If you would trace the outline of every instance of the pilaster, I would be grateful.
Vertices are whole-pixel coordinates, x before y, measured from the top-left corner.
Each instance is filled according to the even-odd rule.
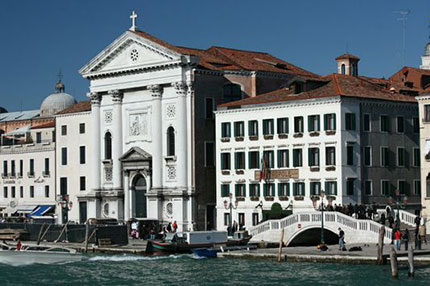
[[[91,154],[90,158],[92,167],[90,171],[90,189],[96,191],[101,188],[101,150],[100,152],[101,146],[100,121],[100,110],[101,96],[99,93],[91,92],[87,94],[87,96],[91,102],[92,131],[94,139],[90,145]]]
[[[188,121],[186,101],[187,96],[188,86],[183,82],[177,82],[173,84],[173,85],[178,96],[177,101],[177,119],[175,131],[175,139],[176,143],[175,150],[175,154],[177,158],[176,165],[177,175],[177,179],[178,187],[186,188],[187,184],[187,160],[188,156],[187,135],[187,129]]]
[[[152,174],[152,178],[153,188],[157,189],[162,187],[163,175],[163,154],[162,149],[163,143],[163,139],[162,135],[164,131],[162,129],[162,118],[161,101],[163,90],[162,86],[158,85],[152,85],[147,87],[152,96],[152,114],[153,142],[152,167],[153,171]]]
[[[119,160],[122,154],[122,106],[123,94],[118,90],[112,90],[108,93],[112,97],[113,107],[113,114],[112,137],[112,161],[113,167],[112,171],[113,181],[113,189],[121,189],[122,185],[122,180],[121,163]]]

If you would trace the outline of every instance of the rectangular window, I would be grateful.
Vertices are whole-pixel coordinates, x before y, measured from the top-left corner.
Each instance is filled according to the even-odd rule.
[[[365,146],[364,149],[364,165],[368,167],[371,166],[372,166],[372,147],[370,146]]]
[[[390,130],[390,121],[388,116],[386,115],[381,115],[380,118],[380,131],[383,132],[389,132]]]
[[[4,191],[3,196],[4,198],[8,198],[8,187],[4,187]]]
[[[49,158],[45,158],[44,163],[44,174],[42,175],[47,176],[50,174]]]
[[[275,195],[275,184],[271,183],[265,183],[263,186],[264,190],[263,188],[263,195],[266,197],[274,197]]]
[[[293,185],[293,195],[296,196],[305,196],[305,183],[303,182],[294,182]]]
[[[230,153],[221,153],[221,170],[228,170],[232,169],[230,167]]]
[[[229,197],[230,193],[230,184],[222,184],[221,187],[221,197]]]
[[[245,186],[247,185],[244,184],[236,184],[235,187],[235,196],[238,197],[246,197],[246,190]]]
[[[79,151],[80,155],[80,164],[85,164],[86,162],[86,150],[85,146],[80,146],[79,149],[80,153]]]
[[[381,191],[382,195],[386,196],[390,196],[391,191],[390,188],[390,181],[388,180],[381,180]]]
[[[406,195],[407,193],[407,185],[405,180],[398,180],[398,189],[401,195]]]
[[[256,183],[252,183],[250,184],[249,185],[249,193],[250,197],[260,197],[260,184]]]
[[[29,192],[30,198],[34,198],[34,186],[30,186],[29,188]]]
[[[16,188],[17,187],[13,186],[11,188],[11,198],[15,198],[16,196]]]
[[[419,133],[419,121],[418,117],[413,117],[412,121],[413,125],[413,132],[415,133]]]
[[[336,129],[336,114],[334,113],[330,113],[332,114],[325,114],[324,117],[324,130],[327,131],[335,131]]]
[[[312,115],[308,116],[308,132],[311,132],[320,131],[320,115]]]
[[[248,130],[249,136],[258,136],[258,121],[256,120],[250,120],[252,121],[248,121]]]
[[[244,137],[244,122],[242,121],[238,121],[240,122],[234,122],[234,136],[237,137]]]
[[[335,147],[333,147],[329,146],[331,147],[326,147],[326,165],[328,166],[332,166],[336,165],[336,156]]]
[[[81,134],[85,134],[85,123],[80,123],[79,126],[79,133]]]
[[[319,182],[310,182],[310,189],[311,195],[319,196],[321,192],[321,183]]]
[[[280,134],[288,134],[289,132],[289,122],[288,118],[278,118],[277,121],[277,133]]]
[[[428,176],[426,179],[426,197],[429,198],[430,196],[430,179]]]
[[[258,224],[259,222],[259,214],[257,213],[252,213],[252,225],[254,226]]]
[[[264,163],[266,168],[274,168],[274,151],[264,151],[263,154]]]
[[[302,149],[293,149],[293,167],[302,167],[303,165],[303,154]]]
[[[354,183],[355,179],[351,178],[348,178],[346,182],[346,194],[349,196],[354,195]]]
[[[406,166],[405,165],[405,149],[402,147],[398,147],[397,150],[397,166],[402,167]]]
[[[34,159],[30,159],[29,164],[29,174],[30,176],[34,176]]]
[[[366,180],[365,183],[365,194],[369,196],[372,195],[373,191],[372,190],[372,181],[370,180]]]
[[[330,195],[335,196],[337,195],[337,182],[335,181],[328,181],[325,183],[325,187],[326,195]]]
[[[320,166],[320,163],[319,148],[309,148],[308,151],[309,155],[308,153],[309,168],[310,167]]]
[[[207,167],[211,167],[215,166],[215,147],[214,142],[205,142],[205,166]]]
[[[381,147],[381,166],[388,166],[389,164],[389,148],[387,147]]]
[[[213,119],[214,117],[213,110],[214,112],[214,99],[211,97],[206,97],[205,104],[205,118],[208,119]]]
[[[420,149],[418,148],[413,148],[413,163],[414,167],[420,167],[421,163],[420,162]]]
[[[257,151],[251,151],[248,153],[249,159],[249,169],[259,169],[260,167],[259,165],[260,161],[259,156],[259,152]]]
[[[230,223],[230,214],[228,213],[224,213],[224,226],[228,226]]]
[[[66,147],[62,147],[61,150],[61,159],[62,165],[67,165],[67,149]]]
[[[245,223],[245,213],[238,213],[238,220],[239,226],[243,226]]]
[[[8,163],[7,161],[3,161],[3,177],[7,177],[8,175]]]
[[[36,143],[41,143],[42,141],[42,133],[40,132],[36,132]]]
[[[355,113],[345,113],[345,129],[348,130],[352,131],[356,130]]]
[[[20,198],[24,198],[24,187],[22,186],[20,186]]]
[[[45,188],[45,198],[49,198],[49,194],[50,196],[49,191],[49,185],[46,185]]]
[[[421,184],[420,180],[414,180],[414,194],[417,196],[421,196]]]
[[[62,125],[61,128],[61,135],[63,136],[67,135],[67,126],[66,125]]]
[[[404,133],[404,117],[398,116],[397,119],[397,132],[400,133]]]
[[[67,195],[68,191],[67,177],[61,177],[60,180],[60,194],[63,195]]]
[[[289,183],[285,182],[282,182],[278,184],[278,196],[281,197],[286,197],[290,196],[290,187]]]
[[[241,170],[245,169],[245,152],[235,152],[235,169],[237,170]]]
[[[11,160],[11,176],[13,177],[17,176],[16,175],[15,160]]]
[[[272,119],[264,119],[263,122],[263,135],[273,135],[274,133],[274,120]]]
[[[80,191],[85,191],[86,189],[86,177],[84,176],[80,176]]]
[[[371,130],[371,125],[370,114],[364,114],[363,117],[363,131],[366,132],[370,132]]]
[[[23,160],[20,160],[19,175],[19,177],[22,177],[23,175]]]
[[[278,150],[278,168],[285,168],[289,167],[289,150]]]
[[[425,104],[424,107],[424,122],[430,122],[430,106],[429,104]]]
[[[294,117],[294,132],[297,133],[303,133],[304,131],[304,120],[302,116],[298,116],[300,117]]]
[[[222,132],[221,137],[224,138],[230,138],[231,136],[231,124],[229,122],[225,122],[221,124],[221,134]]]
[[[348,144],[347,147],[347,165],[351,166],[354,165],[354,146],[352,144]]]

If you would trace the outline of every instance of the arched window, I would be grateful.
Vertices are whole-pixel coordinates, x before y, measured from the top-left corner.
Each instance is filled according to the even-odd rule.
[[[341,74],[346,74],[346,69],[345,64],[342,64],[341,67]]]
[[[241,86],[237,84],[229,83],[227,84],[225,84],[223,90],[223,101],[225,102],[229,102],[238,100],[242,99],[242,93]]]
[[[167,130],[167,156],[175,156],[175,131],[173,127],[171,125]]]
[[[112,142],[111,133],[109,132],[108,131],[105,135],[104,141],[105,153],[105,159],[108,160],[112,159]]]
[[[357,64],[353,63],[355,64],[352,64],[352,74],[353,76],[357,76],[358,75]]]

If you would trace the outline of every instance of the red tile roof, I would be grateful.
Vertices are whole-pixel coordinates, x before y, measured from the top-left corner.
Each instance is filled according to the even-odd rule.
[[[277,73],[296,74],[315,78],[319,78],[320,76],[291,64],[267,53],[242,50],[219,47],[214,46],[205,50],[176,46],[169,43],[142,31],[134,31],[134,33],[158,44],[181,54],[198,56],[200,60],[199,65],[207,69],[214,70],[236,70],[259,71],[272,72]]]
[[[421,69],[412,67],[404,67],[389,78],[391,82],[397,83],[397,87],[402,89],[406,89],[413,90],[417,92],[430,91],[430,70]],[[405,86],[406,83],[412,84],[412,86]]]
[[[347,53],[346,53],[342,55],[337,57],[336,60],[345,59],[350,59],[359,60],[361,59],[357,56]]]
[[[55,122],[53,119],[52,121],[44,123],[37,125],[31,127],[31,129],[39,129],[48,128],[55,127]]]
[[[59,115],[64,114],[83,112],[92,110],[91,109],[91,105],[90,101],[80,101],[72,106],[61,111],[55,114]]]
[[[397,93],[393,93],[386,89],[368,80],[353,76],[338,74],[332,74],[322,78],[329,80],[327,84],[319,88],[297,94],[292,94],[292,90],[284,88],[254,97],[251,97],[237,101],[219,105],[219,107],[238,107],[248,105],[271,103],[319,98],[340,96],[345,97],[350,97],[405,102],[416,102],[414,97]]]

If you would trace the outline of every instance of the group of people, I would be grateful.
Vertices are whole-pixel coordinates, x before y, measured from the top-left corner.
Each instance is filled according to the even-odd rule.
[[[130,227],[130,236],[134,239],[150,239],[152,240],[158,237],[162,237],[168,233],[176,233],[178,226],[176,220],[172,223],[169,222],[167,225],[163,226],[157,225],[152,222],[150,223],[140,222],[136,220],[131,222]]]

